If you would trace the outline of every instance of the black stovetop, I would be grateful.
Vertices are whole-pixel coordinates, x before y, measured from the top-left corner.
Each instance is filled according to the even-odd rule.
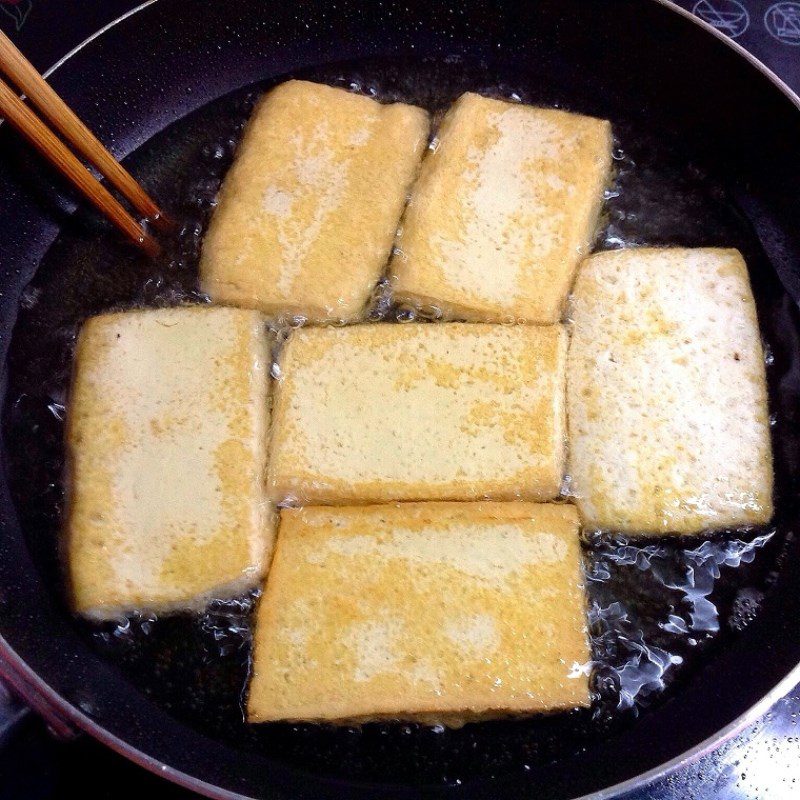
[[[0,730],[0,800],[60,800],[74,797],[119,799],[148,797],[160,800],[191,800],[194,796],[120,758],[86,736],[70,742],[58,741],[35,716],[29,715],[8,731]],[[723,746],[644,789],[629,794],[626,800],[795,800],[800,794],[800,686],[761,718]],[[726,33],[770,67],[792,87],[800,93],[800,2],[775,2],[771,0],[677,0],[680,5]],[[11,36],[24,52],[37,53],[36,66],[43,70],[93,32],[138,4],[135,0],[88,0],[79,3],[60,0],[0,0],[0,28]]]

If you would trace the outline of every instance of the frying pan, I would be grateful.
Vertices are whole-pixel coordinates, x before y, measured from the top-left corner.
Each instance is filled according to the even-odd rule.
[[[516,5],[509,2],[414,3],[360,2],[266,4],[261,0],[162,0],[145,4],[72,54],[50,77],[56,89],[119,155],[132,153],[131,168],[185,224],[151,296],[137,293],[149,270],[99,220],[73,204],[70,194],[7,130],[0,131],[0,248],[0,344],[5,402],[0,480],[0,670],[7,681],[59,731],[83,730],[143,766],[210,797],[306,798],[507,797],[611,797],[664,773],[729,737],[800,680],[800,540],[795,536],[800,455],[800,158],[800,99],[742,50],[671,4],[654,0],[556,0]],[[380,81],[388,97],[399,88],[424,101],[430,83],[432,106],[466,88],[500,87],[530,100],[609,117],[636,156],[617,156],[645,170],[650,153],[689,169],[688,202],[678,182],[638,197],[642,218],[681,205],[681,225],[669,233],[628,213],[611,220],[602,246],[615,246],[615,232],[637,230],[627,243],[736,244],[745,250],[772,363],[769,374],[778,492],[776,521],[756,575],[765,596],[753,620],[714,639],[685,676],[635,718],[578,736],[581,721],[564,714],[541,720],[473,725],[451,735],[412,726],[388,725],[334,733],[309,726],[278,726],[256,740],[238,739],[168,697],[181,695],[201,675],[212,700],[240,691],[244,671],[233,680],[218,671],[208,647],[173,673],[166,651],[178,662],[193,647],[179,621],[134,619],[138,632],[161,625],[161,650],[134,642],[123,660],[107,659],[102,645],[121,636],[120,627],[89,630],[67,613],[57,563],[59,401],[26,389],[25,376],[61,376],[70,345],[67,321],[114,305],[194,297],[190,265],[216,183],[180,189],[188,152],[198,152],[220,177],[253,92],[289,74],[367,85]],[[245,666],[249,601],[212,608],[212,641],[219,629]],[[136,678],[157,655],[161,661],[152,683]],[[707,187],[708,197],[694,203],[696,187]],[[720,224],[717,205],[734,221]],[[169,144],[173,158],[158,157]]]

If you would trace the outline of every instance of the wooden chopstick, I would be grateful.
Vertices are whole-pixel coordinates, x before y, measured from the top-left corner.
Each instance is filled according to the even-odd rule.
[[[143,216],[163,230],[170,230],[174,225],[153,200],[65,103],[5,34],[0,30],[0,69],[30,100],[56,131],[82,156],[102,174],[132,205]],[[15,126],[47,157],[51,158],[52,146],[45,149],[37,144],[20,125],[30,126],[31,114],[20,115],[17,104],[8,99],[8,92],[3,92],[4,101],[16,109],[10,113],[5,108],[1,109]],[[148,241],[155,245],[155,241],[144,232],[141,226],[130,220],[122,227],[122,215],[128,216],[123,207],[117,203],[112,220],[130,236],[134,224],[139,232],[134,239],[135,243],[152,248]],[[93,196],[87,195],[104,214],[110,206],[104,197],[102,209]],[[85,181],[81,180],[79,187],[86,194]],[[13,113],[18,123],[13,123],[10,117]]]
[[[151,256],[157,256],[161,247],[127,212],[124,208],[63,143],[22,101],[4,81],[0,80],[0,114],[16,129],[91,201],[98,210],[108,218],[138,246]]]
[[[169,222],[158,206],[59,96],[6,35],[0,30],[0,70],[25,94],[52,126],[124,196],[142,216],[165,228],[169,226]]]

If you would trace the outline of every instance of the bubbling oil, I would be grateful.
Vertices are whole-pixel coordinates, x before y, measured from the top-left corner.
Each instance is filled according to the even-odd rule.
[[[134,687],[186,723],[216,737],[323,774],[370,780],[452,783],[527,769],[573,754],[631,724],[691,680],[692,674],[754,619],[777,574],[777,559],[788,532],[777,519],[775,528],[671,539],[624,537],[608,533],[589,534],[583,541],[592,662],[572,668],[591,675],[593,708],[520,720],[470,724],[459,730],[413,724],[375,724],[342,728],[294,724],[246,725],[243,713],[257,590],[238,598],[213,601],[202,613],[163,615],[136,613],[105,622],[74,621],[98,652],[121,667]],[[13,490],[30,549],[51,586],[64,588],[58,546],[63,507],[63,433],[71,359],[77,332],[84,318],[103,311],[209,301],[197,288],[197,265],[205,229],[252,106],[265,86],[247,88],[217,101],[166,129],[129,158],[126,164],[180,224],[158,262],[148,262],[119,241],[116,233],[92,214],[81,209],[45,258],[33,283],[24,291],[10,357],[10,381],[6,414]],[[768,273],[763,256],[747,226],[722,189],[669,143],[651,136],[627,119],[614,119],[616,178],[607,190],[597,249],[634,245],[739,246],[757,276]],[[517,102],[563,107],[561,100],[512,83],[481,66],[448,59],[426,62],[363,63],[328,67],[297,76],[325,82],[387,101],[409,102],[427,107],[438,121],[447,105],[466,89]],[[768,355],[767,363],[776,438],[785,434],[779,412],[792,365],[775,359],[769,346],[787,314],[782,289],[762,278],[754,282]],[[368,321],[403,323],[437,318],[436,308],[420,314],[394,305],[386,277],[375,288],[368,310]],[[781,453],[775,450],[780,492]],[[599,115],[603,109],[575,108]],[[276,361],[271,375],[281,377]]]

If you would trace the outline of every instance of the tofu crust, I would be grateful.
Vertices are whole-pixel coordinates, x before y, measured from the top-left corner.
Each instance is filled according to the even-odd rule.
[[[765,524],[773,517],[773,473],[764,356],[746,265],[740,253],[734,249],[636,248],[598,253],[582,263],[573,296],[573,332],[568,361],[568,405],[571,489],[586,527],[645,534],[696,533],[704,530]]]
[[[313,322],[353,320],[360,316],[388,260],[406,198],[428,140],[429,116],[423,109],[398,103],[386,105],[346,90],[292,79],[270,91],[255,109],[223,187],[203,245],[200,267],[202,289],[216,302],[259,309],[272,317],[284,318],[299,315]]]
[[[390,265],[395,296],[398,302],[424,309],[437,308],[448,319],[489,322],[520,321],[547,325],[559,321],[578,263],[591,250],[605,186],[610,178],[612,137],[610,122],[567,112],[510,103],[466,92],[449,110],[439,131],[433,151],[426,156],[403,219],[400,238]]]
[[[399,500],[549,500],[559,495],[565,458],[565,418],[564,389],[567,336],[562,326],[536,327],[451,323],[447,324],[363,325],[340,328],[307,328],[292,332],[280,357],[270,453],[269,488],[271,499],[281,503],[341,505]]]
[[[573,506],[518,503],[423,503],[365,507],[282,509],[275,557],[257,613],[253,666],[247,705],[249,721],[307,720],[347,723],[394,719],[458,725],[468,721],[586,706],[590,703],[586,664],[590,660],[577,513]]]
[[[67,426],[68,499],[65,544],[73,604],[76,611],[96,617],[111,617],[128,610],[165,610],[197,608],[210,598],[232,596],[260,583],[271,554],[276,516],[265,495],[269,350],[263,318],[256,311],[196,306],[106,314],[89,319],[81,330],[76,351]]]

